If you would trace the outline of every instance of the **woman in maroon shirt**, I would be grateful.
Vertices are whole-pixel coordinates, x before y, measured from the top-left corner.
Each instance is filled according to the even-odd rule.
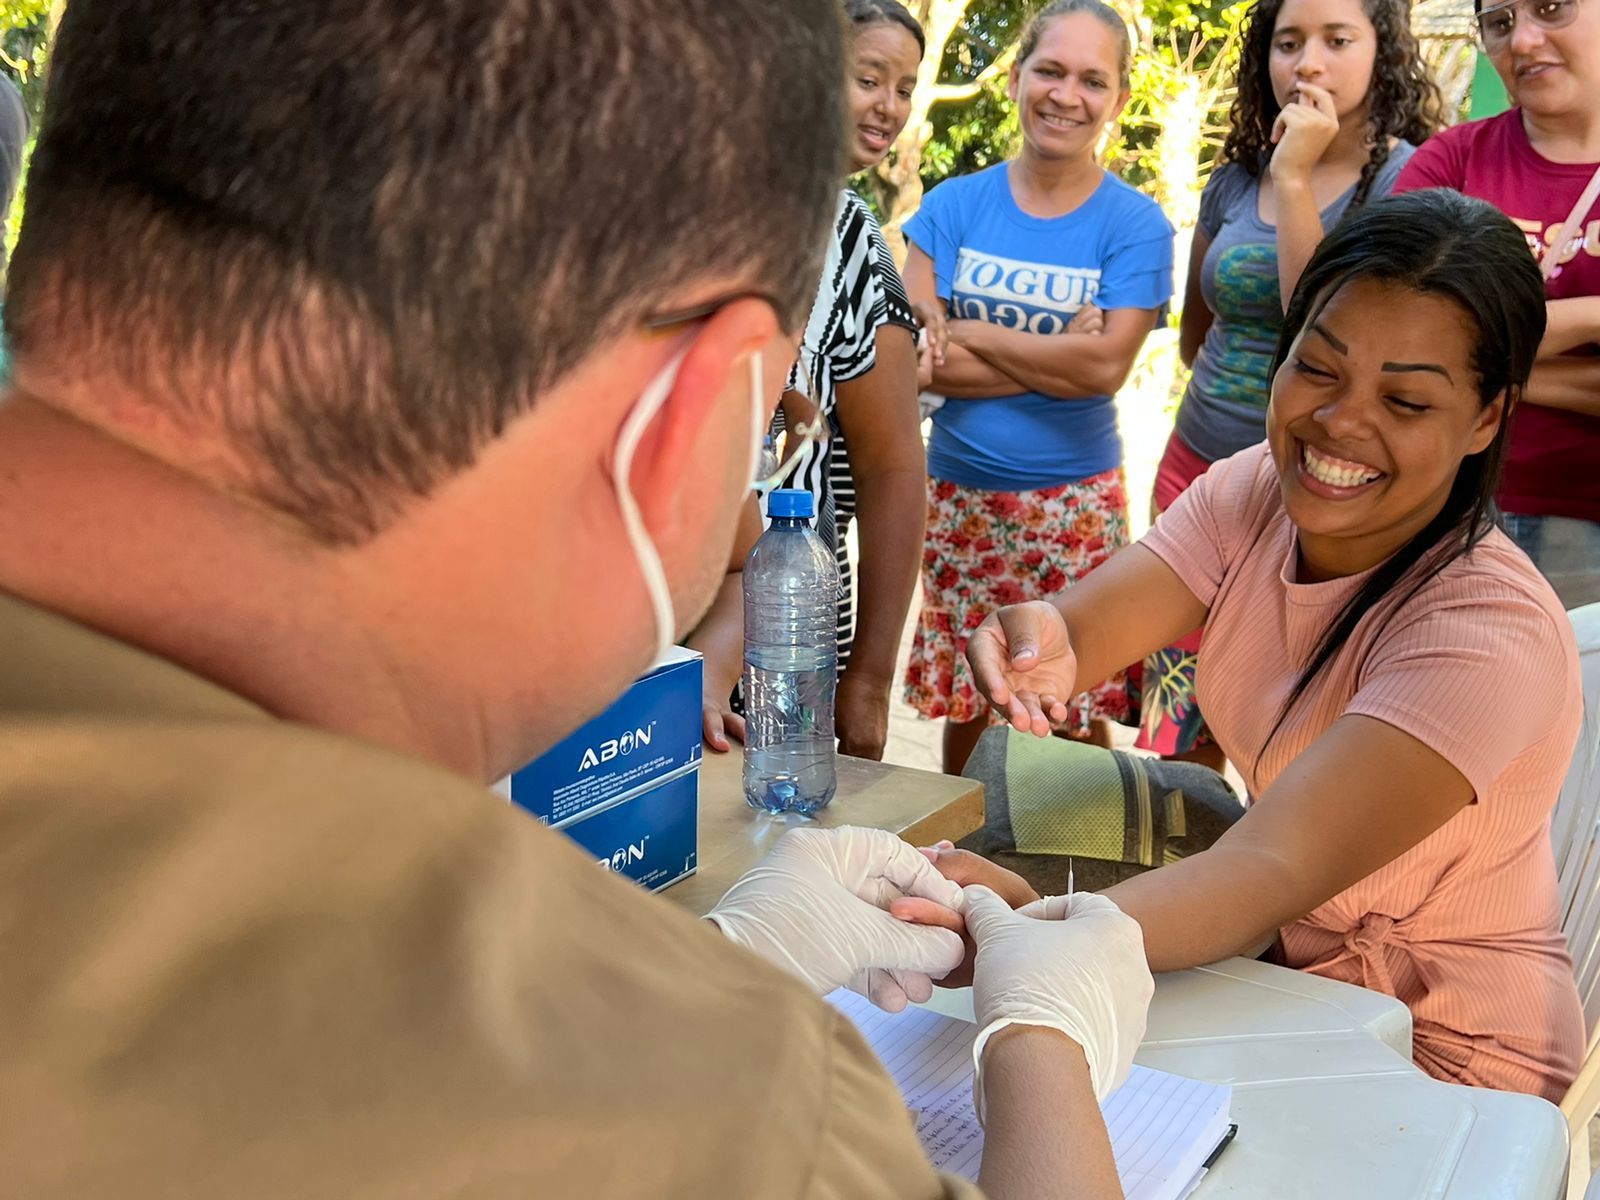
[[[1516,107],[1499,116],[1458,126],[1432,138],[1411,158],[1394,191],[1447,186],[1494,203],[1524,231],[1547,276],[1548,330],[1521,410],[1515,416],[1501,496],[1508,531],[1548,578],[1567,607],[1600,601],[1600,201],[1592,195],[1563,240],[1560,231],[1600,169],[1600,0],[1513,0],[1478,7],[1482,42]]]

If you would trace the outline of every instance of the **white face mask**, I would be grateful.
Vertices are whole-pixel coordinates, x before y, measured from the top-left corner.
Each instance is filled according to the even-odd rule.
[[[639,443],[676,383],[688,346],[678,352],[646,387],[619,432],[613,455],[612,472],[625,529],[651,602],[657,637],[656,661],[673,647],[677,635],[674,603],[661,559],[643,520],[631,489],[631,467]],[[762,356],[758,350],[750,358],[752,426],[750,473],[752,479],[759,469],[764,425],[762,397],[764,391]]]

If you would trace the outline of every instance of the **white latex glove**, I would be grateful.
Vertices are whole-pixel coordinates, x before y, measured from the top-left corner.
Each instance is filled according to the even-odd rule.
[[[797,830],[787,833],[765,860],[737,881],[708,916],[729,938],[806,982],[819,996],[843,985],[866,996],[879,1007],[894,1013],[932,996],[932,979],[943,977],[964,959],[962,939],[953,931],[901,922],[885,911],[893,899],[913,895],[958,909],[962,902],[961,887],[943,878],[921,853],[886,830],[848,827],[829,830]]]
[[[982,1051],[990,1036],[1010,1025],[1039,1025],[1062,1031],[1083,1049],[1097,1096],[1102,1101],[1125,1080],[1144,1034],[1154,983],[1146,961],[1141,927],[1104,896],[1082,893],[1041,899],[1014,911],[990,888],[975,885],[964,888],[966,929],[976,945],[973,987],[975,1018],[981,1030],[974,1044],[974,1102],[982,1120]]]

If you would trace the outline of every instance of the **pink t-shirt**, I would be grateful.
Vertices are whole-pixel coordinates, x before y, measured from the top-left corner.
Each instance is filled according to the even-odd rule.
[[[1427,187],[1447,187],[1484,200],[1506,213],[1525,234],[1534,253],[1541,261],[1599,164],[1563,164],[1544,159],[1530,144],[1518,108],[1497,116],[1452,127],[1425,141],[1403,169],[1392,191],[1396,194]],[[1507,512],[1529,515],[1562,515],[1600,523],[1600,417],[1526,404],[1514,415],[1500,500]],[[1598,200],[1570,241],[1546,288],[1550,300],[1600,295],[1600,204]],[[1571,353],[1582,356],[1600,355],[1600,347],[1592,343]]]
[[[1381,607],[1363,617],[1345,646],[1322,670],[1262,754],[1277,715],[1323,631],[1366,576],[1316,583],[1297,583],[1298,541],[1283,506],[1271,455],[1264,443],[1216,464],[1178,499],[1142,542],[1164,560],[1208,609],[1197,669],[1197,698],[1217,741],[1242,774],[1252,797],[1266,799],[1275,778],[1342,715],[1366,715],[1407,732],[1453,764],[1475,788],[1476,801],[1408,852],[1282,931],[1290,964],[1394,995],[1413,1011],[1415,1060],[1433,1076],[1558,1099],[1579,1069],[1585,1030],[1558,910],[1549,820],[1582,723],[1582,692],[1574,635],[1554,593],[1522,553],[1499,530],[1451,564],[1384,620]]]

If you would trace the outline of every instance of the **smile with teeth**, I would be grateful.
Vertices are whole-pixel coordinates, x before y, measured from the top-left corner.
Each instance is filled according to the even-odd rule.
[[[1061,129],[1074,129],[1080,127],[1084,122],[1061,116],[1041,112],[1038,114],[1041,121],[1048,126]]]
[[[1384,476],[1384,472],[1363,464],[1337,458],[1317,451],[1308,445],[1302,444],[1301,459],[1303,467],[1311,477],[1328,486],[1343,488],[1356,488],[1373,482]]]

